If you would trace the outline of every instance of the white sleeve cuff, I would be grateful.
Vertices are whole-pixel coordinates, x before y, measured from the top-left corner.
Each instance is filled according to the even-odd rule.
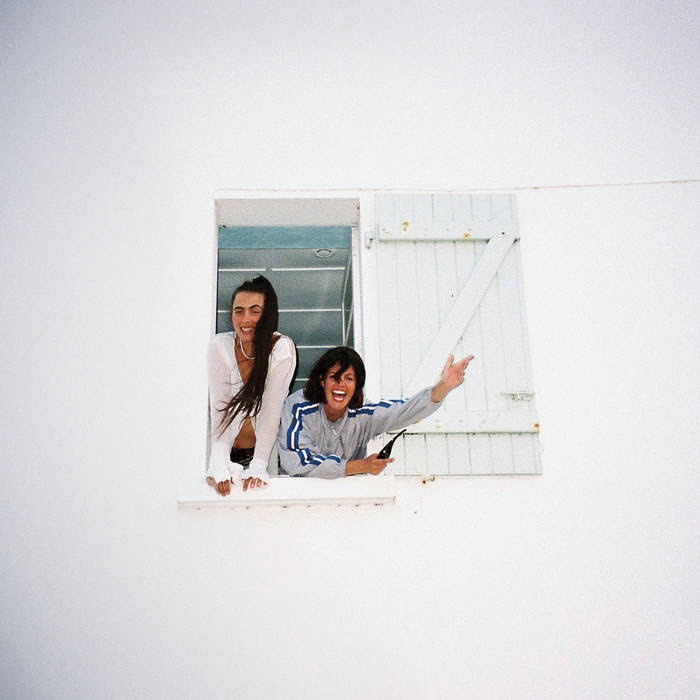
[[[239,464],[234,462],[230,462],[230,478],[233,485],[238,487],[242,486],[244,477],[243,475],[245,470],[243,466]]]
[[[231,476],[230,465],[230,449],[224,442],[217,442],[212,445],[206,475],[214,478],[217,483],[228,480]]]
[[[258,478],[266,482],[269,480],[269,475],[267,472],[267,463],[263,460],[259,458],[253,458],[250,463],[250,464],[243,472],[242,478],[245,479],[251,477]]]

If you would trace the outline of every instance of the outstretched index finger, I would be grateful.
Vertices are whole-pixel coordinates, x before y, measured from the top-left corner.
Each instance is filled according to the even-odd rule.
[[[454,361],[454,354],[449,354],[448,357],[441,374],[444,374],[452,365]]]
[[[459,364],[461,369],[465,370],[470,361],[475,357],[472,353],[461,360]]]

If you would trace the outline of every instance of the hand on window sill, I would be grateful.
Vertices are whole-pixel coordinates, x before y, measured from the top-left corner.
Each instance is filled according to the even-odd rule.
[[[230,492],[231,483],[230,479],[225,480],[217,483],[213,477],[210,476],[206,478],[206,483],[213,488],[222,496],[227,496]]]
[[[199,509],[208,507],[243,508],[276,505],[280,506],[328,504],[339,505],[371,505],[394,502],[396,493],[395,476],[384,473],[377,476],[362,474],[350,478],[326,479],[308,477],[300,478],[290,478],[285,475],[271,476],[267,479],[267,487],[250,489],[245,493],[239,488],[231,487],[227,497],[222,497],[211,484],[203,478],[189,473],[182,475],[178,488],[178,507]]]
[[[267,482],[260,478],[252,477],[248,477],[243,481],[243,485],[242,489],[244,492],[250,488],[250,489],[266,487],[268,485]]]
[[[228,496],[231,492],[231,480],[216,482],[213,477],[206,477],[206,483],[222,496]],[[254,477],[249,477],[243,480],[242,491],[247,491],[248,489],[261,488],[267,486],[267,482],[262,479]]]

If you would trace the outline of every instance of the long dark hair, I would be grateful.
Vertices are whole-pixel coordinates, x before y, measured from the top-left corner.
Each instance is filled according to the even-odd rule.
[[[269,365],[269,357],[275,342],[274,334],[278,325],[278,302],[276,292],[268,279],[261,275],[251,280],[247,280],[234,290],[231,301],[231,310],[233,311],[236,295],[240,292],[260,293],[264,296],[263,312],[256,326],[253,342],[255,360],[251,373],[242,387],[221,410],[222,416],[218,432],[223,433],[238,415],[242,414],[247,417],[257,415],[260,409]]]
[[[363,360],[355,350],[347,346],[341,346],[326,351],[314,364],[310,372],[308,380],[304,388],[303,394],[306,399],[315,403],[325,403],[325,393],[321,382],[332,367],[338,364],[339,368],[337,374],[342,375],[350,366],[354,369],[356,377],[356,384],[355,391],[348,405],[351,408],[361,408],[364,400],[363,391],[366,375]]]

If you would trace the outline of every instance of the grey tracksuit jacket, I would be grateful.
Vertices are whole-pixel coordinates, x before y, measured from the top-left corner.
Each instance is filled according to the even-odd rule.
[[[390,430],[396,430],[427,417],[442,405],[431,401],[431,388],[426,388],[410,398],[395,400],[381,400],[376,403],[366,403],[359,409],[346,409],[345,415],[335,422],[330,422],[327,418],[322,404],[306,401],[302,389],[290,395],[284,402],[278,439],[278,446],[282,470],[292,476],[308,476],[324,478],[336,478],[345,476],[345,467],[348,460],[362,459],[367,456],[367,444],[370,439]]]

